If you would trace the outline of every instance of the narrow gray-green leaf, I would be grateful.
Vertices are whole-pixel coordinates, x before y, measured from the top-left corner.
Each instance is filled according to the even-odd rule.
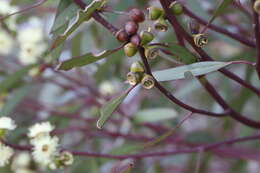
[[[169,81],[173,80],[184,79],[185,77],[185,73],[190,73],[194,76],[204,75],[218,70],[228,65],[232,64],[232,62],[222,62],[210,61],[206,61],[204,62],[200,62],[182,66],[174,68],[167,69],[153,72],[154,77],[159,81]]]
[[[6,76],[6,78],[0,82],[0,93],[9,89],[14,84],[23,78],[28,72],[30,70],[34,67],[36,66],[34,65],[28,65],[12,74],[8,76]]]
[[[173,118],[175,118],[177,116],[177,112],[173,109],[169,108],[150,108],[152,109],[148,109],[142,110],[136,113],[136,114],[133,118],[136,122],[140,123],[147,122],[157,122],[167,120]]]
[[[64,61],[59,64],[57,69],[60,70],[69,70],[75,67],[79,67],[84,66],[90,64],[99,60],[107,57],[119,50],[122,48],[120,47],[112,50],[106,50],[102,52],[97,54],[89,53],[86,54],[81,56],[70,59],[66,61]]]
[[[126,97],[128,94],[133,88],[132,86],[131,88],[130,88],[125,92],[119,96],[111,100],[105,105],[101,108],[100,113],[100,117],[98,121],[97,122],[97,127],[100,129],[104,126],[105,122],[109,119],[112,114],[118,107],[121,103]]]
[[[15,108],[28,93],[30,88],[30,86],[24,86],[20,88],[19,88],[13,92],[13,94],[11,95],[3,106],[1,110],[0,111],[0,116],[7,116],[11,114]]]
[[[65,33],[57,37],[54,41],[51,47],[51,49],[54,49],[65,41],[69,35],[70,35],[84,22],[89,20],[90,19],[93,12],[98,9],[104,4],[105,0],[94,0],[83,10],[79,10],[77,14],[77,17],[74,23],[70,26],[69,27],[65,32]]]

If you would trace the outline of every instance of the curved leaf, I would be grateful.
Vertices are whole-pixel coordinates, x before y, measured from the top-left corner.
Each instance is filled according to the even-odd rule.
[[[60,70],[69,70],[75,67],[79,67],[87,65],[97,61],[103,58],[107,57],[117,51],[121,49],[121,47],[111,50],[106,50],[98,54],[88,53],[84,55],[70,59],[66,61],[61,62],[58,66],[57,69]]]
[[[191,64],[169,69],[158,71],[153,72],[154,77],[159,81],[169,81],[174,80],[183,79],[187,76],[185,74],[189,73],[193,75],[194,76],[204,75],[218,70],[228,65],[232,64],[232,62],[222,62],[210,61],[206,61],[204,62],[200,62]]]
[[[104,125],[105,123],[109,118],[112,114],[118,107],[121,103],[126,97],[128,94],[134,87],[129,88],[126,92],[125,92],[118,97],[115,98],[111,100],[105,105],[101,108],[100,113],[100,117],[98,121],[97,122],[97,126],[100,130]]]

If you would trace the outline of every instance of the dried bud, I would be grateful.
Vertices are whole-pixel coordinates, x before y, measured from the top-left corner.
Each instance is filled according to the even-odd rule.
[[[130,39],[130,42],[134,44],[135,46],[139,46],[141,41],[141,39],[139,35],[137,34],[133,35]]]
[[[131,85],[135,85],[141,81],[141,79],[142,75],[139,73],[129,72],[127,75],[127,82]]]
[[[167,21],[166,23],[165,19],[161,18],[159,18],[154,24],[155,29],[159,31],[165,32],[168,30]]]
[[[200,24],[195,20],[190,20],[189,25],[189,27],[191,34],[198,34],[200,30]]]
[[[164,12],[162,8],[155,7],[151,6],[153,7],[149,7],[148,10],[148,16],[150,20],[157,20],[162,17],[164,16]]]
[[[125,25],[125,30],[128,35],[132,35],[136,33],[138,30],[138,24],[136,24],[136,23],[132,21],[128,21]]]
[[[137,73],[143,73],[144,72],[144,68],[141,62],[139,61],[137,61],[133,63],[132,64],[130,68],[130,72]]]
[[[201,47],[205,46],[208,42],[208,38],[203,34],[195,34],[194,36],[193,34],[193,39],[195,44],[197,47]]]
[[[183,12],[183,8],[182,4],[177,1],[175,1],[171,3],[169,7],[174,15],[181,15]]]
[[[137,51],[137,47],[132,43],[129,43],[124,46],[124,51],[126,56],[131,57],[135,55]]]
[[[141,81],[142,85],[142,87],[146,89],[150,89],[154,87],[155,83],[154,79],[151,75],[145,74],[144,75]]]
[[[117,31],[116,35],[115,35],[118,41],[123,42],[124,42],[128,41],[129,37],[125,30],[123,29],[119,29],[121,30]]]
[[[140,9],[134,8],[129,12],[129,15],[131,19],[132,20],[137,23],[140,23],[144,21],[145,19],[145,15]]]
[[[154,38],[153,34],[150,32],[146,31],[142,31],[140,34],[141,38],[141,44],[142,46],[147,44],[153,40]]]
[[[159,54],[160,49],[156,47],[149,47],[145,49],[145,54],[146,58],[151,59],[155,59]]]
[[[260,0],[256,0],[254,4],[254,8],[255,12],[258,12],[256,13],[260,14]]]

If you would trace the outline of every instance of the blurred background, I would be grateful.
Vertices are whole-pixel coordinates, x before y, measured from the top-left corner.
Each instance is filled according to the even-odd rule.
[[[0,23],[0,83],[16,72],[22,74],[22,78],[6,89],[0,89],[0,116],[10,116],[16,121],[18,128],[8,136],[8,141],[15,144],[28,145],[26,134],[29,127],[37,122],[44,121],[49,121],[56,127],[53,133],[59,137],[62,148],[78,151],[85,151],[118,155],[124,155],[136,153],[135,148],[163,134],[177,125],[178,123],[188,112],[166,99],[157,89],[145,90],[139,86],[133,89],[101,131],[96,126],[96,122],[99,117],[99,109],[108,101],[126,90],[129,86],[125,81],[131,63],[139,59],[139,55],[129,58],[124,55],[123,50],[117,52],[108,58],[103,59],[95,63],[68,71],[56,71],[55,67],[46,69],[41,73],[42,56],[51,44],[52,38],[51,29],[59,1],[47,1],[46,3],[25,13],[12,16]],[[210,151],[175,155],[162,157],[150,157],[141,159],[124,161],[134,163],[132,173],[193,173],[200,164],[199,173],[260,173],[260,144],[259,140],[236,144],[224,146]],[[147,150],[147,152],[163,151],[187,148],[208,144],[232,138],[253,135],[259,131],[240,124],[229,118],[213,118],[196,114],[183,123],[176,133],[161,143]],[[92,19],[83,25],[65,42],[59,61],[63,61],[90,52],[96,53],[121,46],[112,34]],[[260,99],[254,93],[225,77],[220,72],[213,72],[206,77],[231,106],[251,119],[260,120],[259,115]],[[231,61],[240,60],[255,61],[255,49],[246,46],[224,35],[208,29],[209,44],[203,49],[217,61]],[[221,108],[207,93],[195,78],[162,83],[166,88],[179,99],[192,106],[215,112],[222,112]],[[243,36],[253,39],[252,19],[248,15],[251,9],[250,0],[240,0],[240,4],[235,0],[222,15],[215,20],[214,24],[222,27],[233,33],[239,33]],[[71,167],[55,172],[96,173],[107,173],[112,171],[119,161],[113,159],[75,156],[75,162]],[[208,21],[221,1],[203,0],[183,0],[182,2],[191,12]],[[111,0],[107,3],[115,11],[127,11],[135,7],[145,10],[150,6],[160,6],[157,0]],[[228,67],[228,69],[255,86],[260,86],[255,69],[249,66],[236,64]],[[34,4],[34,0],[0,0],[0,17]],[[153,71],[178,66],[179,64],[162,55],[150,61]],[[158,32],[152,29],[155,36],[154,42],[168,43],[176,42],[175,35],[170,25],[167,32]],[[118,28],[122,27],[128,19],[127,15],[107,12],[101,15]],[[54,172],[41,168],[31,161],[27,172]],[[186,15],[182,15],[177,17],[187,31],[190,18]],[[8,166],[0,169],[1,173],[17,172],[12,163]],[[140,25],[140,30],[145,30],[154,24],[148,20]],[[40,64],[27,72],[20,71],[27,65],[34,63]],[[18,150],[13,160],[22,153]],[[238,6],[243,6],[243,11]]]

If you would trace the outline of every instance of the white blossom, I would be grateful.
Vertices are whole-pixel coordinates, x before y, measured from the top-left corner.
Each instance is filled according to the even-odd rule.
[[[14,130],[16,128],[16,124],[15,123],[11,118],[7,117],[1,117],[0,120],[0,129],[9,130]]]
[[[49,134],[54,128],[55,127],[51,125],[50,122],[41,122],[43,123],[38,123],[29,128],[29,130],[28,137],[33,138],[38,137],[36,136],[41,136],[42,134],[45,135],[49,135]]]
[[[18,169],[19,167],[19,169],[29,167],[31,161],[31,157],[29,153],[27,152],[22,152],[20,153],[14,157],[12,162],[12,166],[11,166],[14,171]]]
[[[1,143],[0,144],[0,167],[2,167],[9,163],[10,158],[11,158],[14,153],[13,149]]]
[[[31,64],[36,63],[38,59],[44,52],[47,48],[47,45],[45,43],[41,43],[25,42],[26,43],[22,43],[20,47],[19,60],[22,64],[27,65]]]
[[[18,34],[17,38],[20,43],[20,44],[27,43],[38,43],[44,41],[44,36],[42,28],[38,27],[28,27],[21,29],[18,33]]]
[[[34,160],[40,164],[46,166],[52,163],[54,158],[57,153],[58,142],[58,138],[56,136],[52,137],[47,135],[48,136],[42,136],[31,140],[31,144],[33,145],[33,152],[32,152]]]
[[[0,3],[0,14],[1,16],[5,16],[9,14],[11,14],[18,11],[18,8],[16,6],[12,6],[9,1],[5,0],[1,0]],[[9,29],[14,30],[16,30],[16,17],[17,19],[16,15],[14,15],[9,17],[4,20],[7,25]]]

